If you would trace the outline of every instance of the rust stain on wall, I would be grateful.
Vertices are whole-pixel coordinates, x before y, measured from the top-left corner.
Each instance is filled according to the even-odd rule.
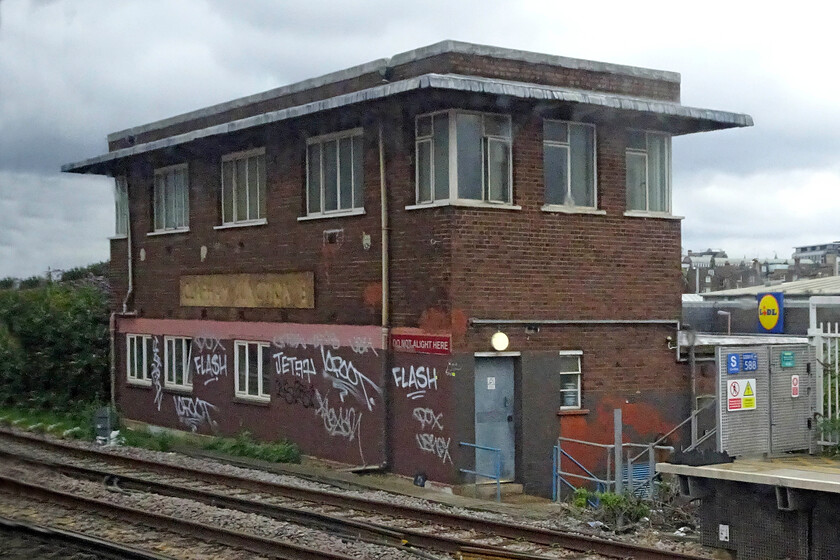
[[[293,272],[277,274],[236,274],[188,275],[180,277],[180,305],[190,307],[284,308],[310,309],[314,308],[314,274],[310,272]]]

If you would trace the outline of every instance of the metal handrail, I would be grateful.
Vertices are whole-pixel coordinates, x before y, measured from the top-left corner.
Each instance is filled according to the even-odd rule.
[[[501,502],[501,492],[500,488],[501,476],[501,449],[464,442],[459,442],[460,447],[461,446],[471,447],[475,449],[494,452],[496,456],[495,465],[495,474],[493,475],[472,470],[460,468],[459,472],[496,480],[496,501]]]

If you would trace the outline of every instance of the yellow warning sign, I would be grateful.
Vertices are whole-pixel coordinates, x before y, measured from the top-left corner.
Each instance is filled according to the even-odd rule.
[[[754,393],[750,383],[747,381],[745,390],[744,391],[743,396],[746,397],[754,397]]]
[[[742,402],[742,408],[745,410],[751,409],[755,409],[756,408],[755,397],[743,397]]]

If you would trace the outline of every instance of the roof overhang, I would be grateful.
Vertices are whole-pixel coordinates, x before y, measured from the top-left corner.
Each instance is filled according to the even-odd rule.
[[[437,90],[480,94],[541,102],[545,104],[578,104],[624,116],[635,122],[635,126],[652,128],[677,135],[712,130],[752,126],[754,121],[750,115],[689,107],[677,103],[535,84],[459,75],[426,74],[325,99],[306,104],[273,111],[156,140],[113,151],[96,157],[62,166],[62,172],[105,174],[112,174],[113,164],[134,156],[187,144],[201,139],[222,135],[362,103],[374,101],[418,90]]]

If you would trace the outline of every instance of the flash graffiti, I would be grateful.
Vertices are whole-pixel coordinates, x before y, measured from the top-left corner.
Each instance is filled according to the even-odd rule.
[[[357,411],[351,407],[340,407],[337,409],[330,407],[328,399],[325,395],[323,397],[316,388],[315,395],[317,406],[316,415],[322,419],[325,431],[332,437],[340,437],[345,438],[349,442],[356,440],[358,443],[361,461],[365,464],[361,443],[361,422],[363,413]]]
[[[427,389],[432,390],[437,390],[437,382],[438,378],[436,368],[431,368],[424,366],[410,366],[407,373],[405,367],[396,367],[392,368],[392,374],[396,387],[406,390],[412,390],[405,395],[413,400],[425,397]]]
[[[373,393],[381,395],[382,391],[374,382],[356,369],[352,362],[344,359],[340,356],[333,356],[330,350],[326,350],[322,346],[321,353],[324,366],[323,375],[332,380],[332,386],[338,390],[341,403],[345,402],[345,398],[349,394],[365,405],[370,412],[375,402]]]
[[[421,430],[426,430],[428,425],[432,430],[437,429],[443,430],[443,426],[441,422],[444,413],[435,414],[434,410],[430,408],[418,408],[413,409],[413,417],[421,424]]]
[[[444,464],[448,461],[451,465],[452,461],[449,450],[451,438],[444,438],[431,433],[420,433],[415,436],[419,448],[423,451],[437,456]]]
[[[211,417],[210,412],[217,410],[217,407],[201,399],[182,396],[173,396],[173,400],[177,416],[180,423],[186,425],[194,432],[204,423],[208,424],[211,428],[215,428],[217,424]]]
[[[277,375],[290,375],[301,378],[305,378],[308,384],[311,382],[311,377],[317,373],[314,360],[310,358],[301,359],[296,357],[287,355],[282,352],[273,354],[275,366],[275,371]]]
[[[151,373],[152,383],[155,390],[154,403],[157,407],[157,410],[160,411],[163,397],[161,379],[161,375],[162,361],[160,355],[159,342],[158,337],[153,337],[153,357],[151,369]]]

